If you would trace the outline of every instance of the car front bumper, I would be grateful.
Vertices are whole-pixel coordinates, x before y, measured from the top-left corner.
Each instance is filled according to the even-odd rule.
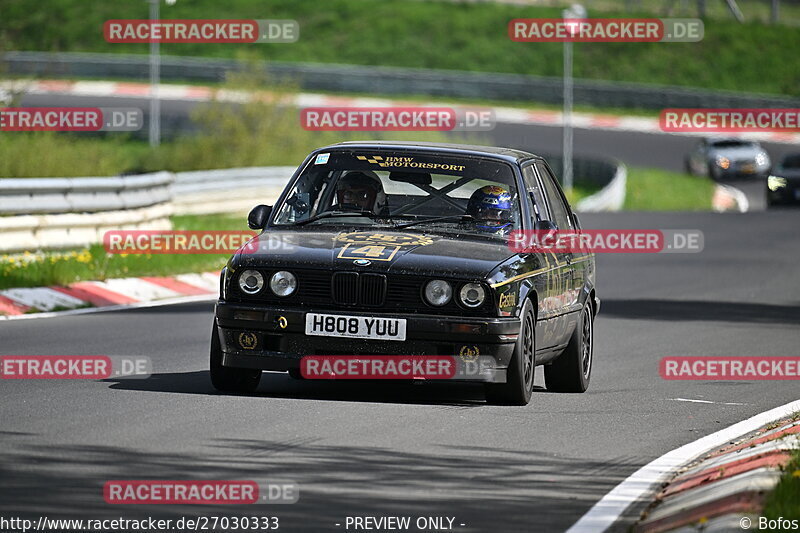
[[[406,341],[375,340],[311,335],[305,335],[305,309],[249,305],[219,301],[216,307],[216,319],[223,355],[222,366],[278,371],[299,369],[302,356],[313,355],[399,355],[458,356],[465,353],[494,358],[496,371],[491,381],[505,381],[505,372],[513,353],[520,327],[520,320],[516,317],[479,318],[414,314],[406,315],[349,311],[323,311],[329,314],[386,318],[406,318]]]

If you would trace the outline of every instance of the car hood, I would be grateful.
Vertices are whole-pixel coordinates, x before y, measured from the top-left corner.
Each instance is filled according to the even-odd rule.
[[[250,267],[298,269],[327,269],[423,275],[437,275],[468,279],[485,279],[495,267],[515,254],[504,241],[470,234],[441,234],[373,229],[369,230],[300,228],[281,230],[270,228],[251,241],[251,246],[234,256],[232,266],[237,267]]]

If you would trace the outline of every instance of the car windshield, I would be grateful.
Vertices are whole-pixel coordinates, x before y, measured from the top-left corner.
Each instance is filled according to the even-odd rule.
[[[722,140],[710,143],[715,148],[734,148],[755,147],[755,144],[751,142],[736,140]]]
[[[358,225],[388,227],[402,225],[418,231],[431,231],[503,236],[518,228],[520,221],[518,196],[512,167],[506,163],[490,159],[429,153],[358,150],[351,152],[340,151],[315,155],[277,208],[274,225]]]

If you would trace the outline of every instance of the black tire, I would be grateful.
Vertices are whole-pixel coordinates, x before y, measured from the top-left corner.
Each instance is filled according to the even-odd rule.
[[[519,336],[507,371],[507,379],[505,383],[489,383],[485,385],[486,401],[491,404],[504,405],[516,405],[523,406],[528,404],[532,395],[535,365],[535,317],[532,303],[528,298],[524,304],[520,315],[522,319]]]
[[[255,369],[243,369],[226,367],[222,366],[222,359],[223,355],[217,327],[213,324],[210,352],[210,376],[213,387],[219,391],[241,393],[252,393],[258,387],[262,374],[261,370]]]
[[[545,382],[548,390],[554,392],[582,393],[588,389],[593,363],[593,326],[594,314],[588,298],[579,317],[577,325],[568,345],[562,354],[549,365],[545,366]]]

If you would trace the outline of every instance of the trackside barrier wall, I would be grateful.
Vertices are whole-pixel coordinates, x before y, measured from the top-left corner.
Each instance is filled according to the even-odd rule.
[[[177,214],[201,214],[247,212],[259,203],[273,204],[280,194],[294,172],[296,167],[250,167],[218,170],[187,172],[177,173],[173,187],[173,203]]]
[[[620,211],[625,203],[627,180],[627,168],[622,162],[618,163],[611,179],[603,188],[594,194],[579,201],[575,207],[575,211],[582,212]]]
[[[169,217],[173,214],[170,189],[174,176],[168,172],[158,173],[130,176],[88,178],[32,178],[0,179],[0,252],[82,247],[101,241],[103,233],[109,229],[170,229]]]

